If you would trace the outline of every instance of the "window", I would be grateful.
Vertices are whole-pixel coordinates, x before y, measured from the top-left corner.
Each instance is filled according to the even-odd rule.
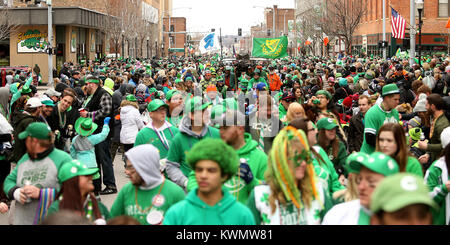
[[[449,15],[449,11],[448,0],[439,0],[438,15],[438,17],[448,17]]]
[[[172,25],[170,27],[170,32],[174,32],[175,31],[175,27],[176,26]]]

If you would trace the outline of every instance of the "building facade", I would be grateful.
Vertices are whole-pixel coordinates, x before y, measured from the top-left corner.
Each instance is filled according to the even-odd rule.
[[[186,43],[187,45],[186,22],[186,17],[169,17],[163,19],[164,43],[164,49],[163,56],[169,55],[173,55],[180,56],[186,55],[187,50]]]
[[[422,55],[448,53],[449,43],[449,33],[447,28],[445,28],[450,12],[448,0],[424,0],[424,7],[422,15],[423,26],[422,27],[422,38],[421,51]],[[382,49],[378,47],[378,42],[382,41],[383,29],[382,20],[383,11],[382,0],[362,0],[367,7],[367,11],[353,36],[352,54],[366,53],[368,55],[382,56]],[[410,49],[410,0],[401,1],[391,0],[385,0],[386,4],[386,39],[389,44],[387,52],[387,57],[393,56],[399,47],[403,51]],[[407,21],[407,26],[405,32],[405,39],[396,39],[392,37],[391,26],[391,6]],[[415,37],[416,51],[416,56],[419,49],[419,37],[417,33]],[[416,27],[418,27],[419,19],[417,9],[416,12]]]

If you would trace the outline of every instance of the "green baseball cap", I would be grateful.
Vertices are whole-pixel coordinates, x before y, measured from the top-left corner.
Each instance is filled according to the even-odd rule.
[[[183,80],[178,78],[175,80],[176,85],[177,84],[181,82],[183,82]]]
[[[382,91],[382,97],[393,94],[400,94],[400,91],[396,84],[390,84],[383,86]]]
[[[335,121],[331,118],[328,118],[324,117],[326,118],[321,118],[317,123],[317,129],[320,130],[322,129],[331,130],[339,126],[334,122]]]
[[[192,77],[188,76],[190,77],[186,77],[185,81],[192,81],[193,80]]]
[[[66,181],[74,177],[79,176],[88,176],[96,174],[99,170],[98,168],[88,168],[87,165],[77,160],[72,160],[72,161],[64,163],[63,164],[58,172],[58,179],[59,179],[61,183]]]
[[[30,137],[39,139],[44,140],[51,139],[51,134],[50,136],[51,131],[50,127],[46,124],[41,122],[34,122],[30,124],[29,124],[25,131],[21,132],[18,137],[22,140],[28,137],[29,136]]]
[[[359,173],[359,168],[355,169],[350,166],[359,166],[359,164],[362,164],[369,161],[370,157],[369,155],[363,152],[354,152],[347,157],[345,167],[349,173]],[[357,163],[352,163],[355,162]]]
[[[88,83],[94,83],[99,84],[100,82],[100,80],[95,78],[88,78],[85,83],[87,84]]]
[[[153,100],[148,104],[147,108],[149,112],[151,112],[155,111],[161,107],[162,106],[166,107],[167,110],[169,106],[161,100],[159,99],[155,99]]]
[[[170,101],[173,96],[177,94],[180,94],[180,92],[174,89],[170,90],[169,90],[166,95],[167,102],[168,101]]]
[[[50,106],[54,107],[55,105],[53,101],[54,100],[52,100],[48,98],[43,99],[45,100],[41,100],[41,103],[46,106]]]
[[[317,91],[315,95],[317,96],[318,95],[325,95],[329,101],[332,97],[332,96],[328,91],[324,90],[320,90],[318,91]]]
[[[342,74],[340,73],[336,73],[335,76],[336,79],[342,77]]]
[[[136,102],[137,100],[135,96],[131,94],[130,94],[126,96],[126,99],[127,101]]]
[[[371,197],[371,203],[370,208],[373,213],[375,213],[381,210],[388,212],[394,212],[410,205],[417,204],[425,204],[437,210],[438,208],[437,204],[432,199],[429,194],[429,190],[423,179],[410,173],[400,173],[384,178],[379,184],[374,191]]]
[[[359,173],[362,166],[363,166],[374,172],[381,174],[385,176],[389,176],[395,174],[399,172],[399,167],[396,161],[391,157],[387,155],[380,152],[373,152],[369,157],[369,158],[363,161],[349,161],[349,167],[351,170],[351,172]]]
[[[202,97],[196,96],[187,101],[185,107],[185,112],[192,112],[206,109],[209,105],[213,104],[210,102],[202,103]]]

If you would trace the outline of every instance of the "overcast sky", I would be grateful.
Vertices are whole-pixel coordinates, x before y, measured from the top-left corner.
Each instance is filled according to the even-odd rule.
[[[186,17],[187,21],[187,32],[207,32],[214,28],[218,31],[220,27],[222,30],[222,35],[237,35],[238,28],[243,28],[243,35],[250,33],[250,27],[259,24],[264,21],[264,7],[271,7],[276,4],[280,8],[294,8],[295,4],[295,0],[173,0],[173,8],[172,17]],[[193,9],[185,9],[190,6]],[[261,6],[259,7],[253,8],[253,6]]]

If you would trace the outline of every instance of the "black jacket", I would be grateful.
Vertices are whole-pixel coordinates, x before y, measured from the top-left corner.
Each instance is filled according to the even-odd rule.
[[[349,153],[351,153],[354,151],[359,152],[363,142],[364,133],[364,129],[363,118],[360,111],[357,114],[353,116],[350,120],[348,131],[348,139]]]

